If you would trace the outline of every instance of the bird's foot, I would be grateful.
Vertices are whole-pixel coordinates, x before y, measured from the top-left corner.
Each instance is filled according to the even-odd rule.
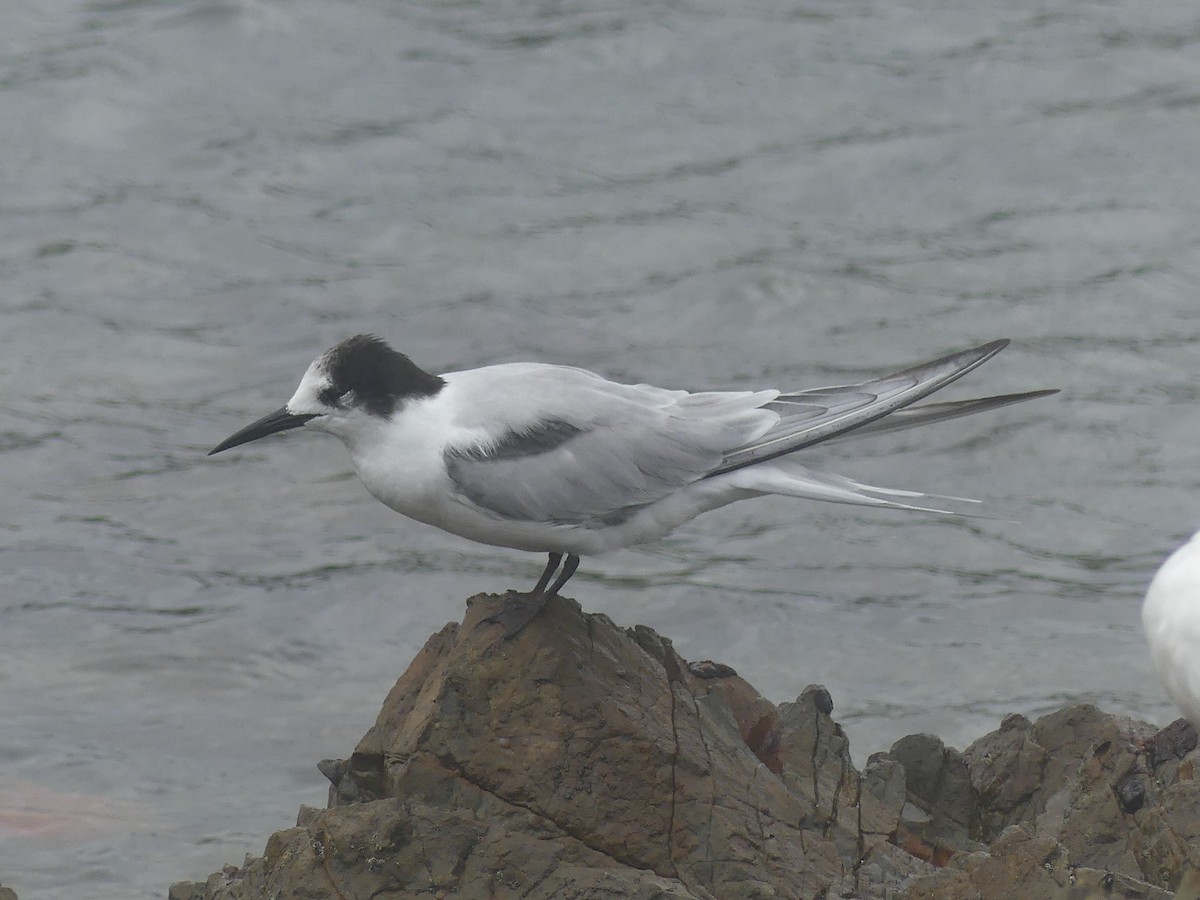
[[[481,620],[479,624],[501,624],[504,628],[504,640],[510,640],[523,630],[545,607],[551,595],[547,592],[521,593],[510,591],[504,597],[503,606],[500,611]]]

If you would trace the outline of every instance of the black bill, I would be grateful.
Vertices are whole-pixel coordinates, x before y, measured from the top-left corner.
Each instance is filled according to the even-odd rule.
[[[274,433],[299,427],[316,416],[312,414],[291,414],[283,407],[263,417],[238,431],[213,448],[207,455],[213,455],[236,446],[250,442]]]

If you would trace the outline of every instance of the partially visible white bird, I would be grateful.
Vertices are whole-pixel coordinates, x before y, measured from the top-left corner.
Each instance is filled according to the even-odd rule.
[[[787,393],[776,390],[696,393],[612,382],[581,368],[519,362],[433,376],[373,335],[357,335],[332,348],[310,364],[292,398],[282,408],[243,428],[211,450],[210,455],[279,431],[305,426],[335,434],[346,446],[359,476],[370,494],[401,514],[478,542],[549,554],[548,564],[530,595],[513,595],[500,618],[510,636],[526,624],[575,572],[580,557],[651,541],[704,512],[738,500],[772,494],[871,506],[945,512],[907,502],[931,495],[869,486],[845,477],[808,470],[788,454],[834,438],[882,433],[953,418],[1056,392],[1047,390],[917,406],[911,405],[977,367],[1008,344],[1003,339],[863,383]]]
[[[1158,570],[1149,587],[1142,608],[1143,623],[1153,662],[1170,698],[1192,724],[1200,729],[1200,532],[1169,557]]]

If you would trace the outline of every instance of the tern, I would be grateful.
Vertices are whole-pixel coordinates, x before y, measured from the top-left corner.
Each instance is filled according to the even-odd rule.
[[[747,498],[778,495],[878,507],[951,513],[914,502],[937,495],[875,487],[838,475],[809,470],[793,458],[794,452],[832,439],[879,434],[953,418],[1055,393],[1051,389],[923,405],[916,403],[982,364],[1009,344],[1002,339],[858,384],[786,392],[777,390],[691,392],[615,382],[579,367],[520,362],[431,375],[376,335],[356,335],[328,350],[309,365],[291,399],[281,408],[238,431],[209,451],[210,456],[274,433],[302,427],[331,433],[342,441],[363,484],[374,497],[405,516],[477,542],[548,554],[548,563],[530,594],[510,593],[502,613],[488,620],[503,624],[509,638],[521,630],[575,573],[581,557],[657,540],[702,513]]]
[[[1142,610],[1143,625],[1154,665],[1172,701],[1193,725],[1200,729],[1200,534],[1196,534],[1162,564],[1147,590]]]

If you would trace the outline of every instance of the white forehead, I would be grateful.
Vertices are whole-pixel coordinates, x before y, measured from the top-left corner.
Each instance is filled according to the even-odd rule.
[[[312,362],[305,372],[295,392],[286,405],[288,410],[293,413],[305,413],[318,411],[328,406],[319,400],[319,395],[331,385],[331,379],[325,364],[325,355]]]

